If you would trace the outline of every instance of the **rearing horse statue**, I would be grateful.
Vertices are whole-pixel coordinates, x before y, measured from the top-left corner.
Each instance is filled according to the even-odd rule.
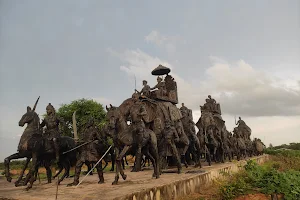
[[[15,159],[26,158],[26,163],[18,179],[15,183],[16,187],[22,179],[24,172],[28,165],[28,164],[32,157],[32,153],[30,149],[31,146],[33,145],[30,140],[35,134],[41,135],[41,131],[39,126],[40,124],[40,119],[36,112],[35,111],[38,101],[40,97],[39,96],[32,110],[28,105],[27,110],[27,112],[23,115],[19,122],[19,126],[23,127],[27,122],[27,126],[22,135],[20,139],[20,140],[17,153],[13,154],[8,157],[4,159],[5,171],[5,175],[8,182],[11,182],[12,179],[10,175],[9,165],[10,161]]]

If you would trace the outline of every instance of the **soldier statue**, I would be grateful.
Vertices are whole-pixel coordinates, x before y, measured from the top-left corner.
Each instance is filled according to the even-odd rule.
[[[86,125],[85,129],[83,130],[82,137],[82,142],[87,144],[81,147],[80,148],[75,168],[75,172],[74,179],[73,183],[68,184],[68,186],[78,185],[79,181],[79,180],[81,169],[84,163],[88,162],[91,163],[95,163],[101,158],[101,154],[99,151],[99,143],[103,144],[104,143],[105,144],[104,138],[102,138],[99,129],[97,129],[94,123],[94,119],[90,118]],[[98,184],[104,183],[104,179],[103,174],[101,162],[96,166],[98,173],[99,179]]]
[[[56,160],[58,163],[59,157],[59,139],[60,137],[59,124],[64,124],[63,120],[57,117],[55,110],[55,109],[50,102],[46,108],[47,115],[40,125],[40,128],[42,128],[45,126],[46,126],[45,133],[46,137],[51,141],[53,141],[53,144],[56,156]]]
[[[136,90],[135,91],[141,95],[143,95],[147,97],[150,97],[150,86],[148,85],[146,80],[143,80],[143,87],[141,91],[140,92]]]
[[[169,120],[168,119],[165,123],[165,127],[163,133],[164,138],[166,142],[167,152],[167,156],[171,155],[175,160],[177,165],[178,170],[178,174],[181,173],[182,167],[180,161],[179,156],[175,143],[178,143],[179,141],[179,137],[175,128],[174,128]]]
[[[152,88],[150,89],[152,90],[157,89],[159,90],[155,91],[156,96],[159,97],[165,97],[166,95],[166,87],[165,82],[161,81],[163,80],[162,78],[158,76],[157,81],[158,83]]]
[[[141,165],[141,159],[142,155],[141,153],[143,142],[143,138],[145,131],[146,128],[144,120],[147,116],[147,112],[144,104],[140,102],[136,102],[137,109],[132,109],[130,110],[131,122],[131,126],[129,127],[132,127],[131,131],[133,132],[136,140],[137,145],[136,160],[136,168],[134,168],[138,171],[140,171]]]

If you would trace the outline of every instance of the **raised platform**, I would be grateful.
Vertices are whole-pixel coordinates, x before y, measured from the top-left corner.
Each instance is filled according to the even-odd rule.
[[[151,177],[153,170],[147,170],[140,172],[130,172],[126,169],[127,180],[123,181],[120,176],[119,185],[114,186],[110,184],[114,179],[114,173],[104,173],[105,180],[105,184],[97,184],[98,181],[96,173],[92,176],[87,177],[79,187],[66,187],[67,184],[74,180],[71,178],[65,179],[58,188],[58,200],[80,199],[89,200],[95,199],[104,200],[169,200],[177,198],[193,192],[200,192],[202,187],[215,178],[220,176],[220,172],[238,171],[240,166],[245,165],[245,161],[234,161],[230,163],[215,164],[201,168],[193,168],[191,167],[184,169],[182,174],[170,173],[163,173],[159,179],[152,179]],[[16,188],[13,183],[9,183],[2,179],[0,181],[0,199],[41,200],[55,199],[56,189],[56,181],[50,184],[46,184],[44,180],[40,185],[36,181],[31,191],[25,191],[23,186]],[[250,158],[260,163],[262,163],[269,159],[268,155],[262,155],[262,156]]]

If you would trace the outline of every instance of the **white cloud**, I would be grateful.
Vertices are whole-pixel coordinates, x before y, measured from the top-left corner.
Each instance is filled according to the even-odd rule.
[[[200,110],[199,105],[203,104],[206,97],[209,93],[221,104],[222,114],[227,126],[228,130],[233,130],[234,124],[234,116],[241,116],[252,129],[254,137],[258,137],[264,140],[267,146],[269,143],[278,144],[300,141],[300,135],[298,134],[300,117],[300,99],[299,80],[285,80],[265,73],[254,68],[243,60],[241,60],[231,63],[223,59],[211,56],[212,65],[205,70],[205,77],[202,81],[197,81],[189,79],[188,81],[176,73],[176,66],[167,61],[157,57],[153,57],[138,49],[136,50],[127,50],[121,53],[110,50],[111,55],[116,56],[124,62],[120,69],[130,75],[135,74],[139,83],[138,88],[141,88],[141,80],[146,79],[151,87],[156,83],[156,78],[151,75],[151,71],[160,64],[172,68],[171,75],[175,78],[178,88],[179,101],[184,103],[194,111],[194,121],[198,120],[200,116]]]
[[[242,60],[233,63],[229,63],[221,59],[215,57],[211,57],[212,62],[212,66],[205,71],[205,79],[192,84],[176,74],[176,68],[168,62],[157,57],[153,57],[138,49],[136,50],[127,50],[122,53],[110,51],[113,55],[116,55],[125,63],[119,68],[131,76],[134,74],[137,77],[138,83],[145,78],[152,85],[156,84],[156,79],[151,75],[151,71],[160,64],[170,67],[172,70],[171,75],[177,80],[179,100],[193,109],[198,109],[200,104],[203,104],[207,95],[211,94],[217,101],[221,103],[221,109],[226,113],[234,115],[251,116],[275,116],[300,115],[300,96],[299,83],[295,80],[283,80],[273,76],[270,76],[263,72],[255,69],[249,64]]]
[[[162,34],[155,30],[152,30],[146,37],[145,35],[145,39],[147,42],[151,42],[153,43],[159,47],[163,47],[169,53],[174,53],[176,50],[176,46],[179,44],[186,44],[186,41],[182,38],[179,36],[167,36]]]

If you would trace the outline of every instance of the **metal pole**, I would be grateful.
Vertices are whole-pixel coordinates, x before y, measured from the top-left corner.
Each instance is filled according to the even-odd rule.
[[[112,145],[110,145],[110,146],[106,152],[104,154],[99,160],[93,167],[86,175],[78,184],[76,187],[77,188],[83,181],[93,170],[100,162],[101,160],[102,162],[102,160],[109,151],[111,149]]]

